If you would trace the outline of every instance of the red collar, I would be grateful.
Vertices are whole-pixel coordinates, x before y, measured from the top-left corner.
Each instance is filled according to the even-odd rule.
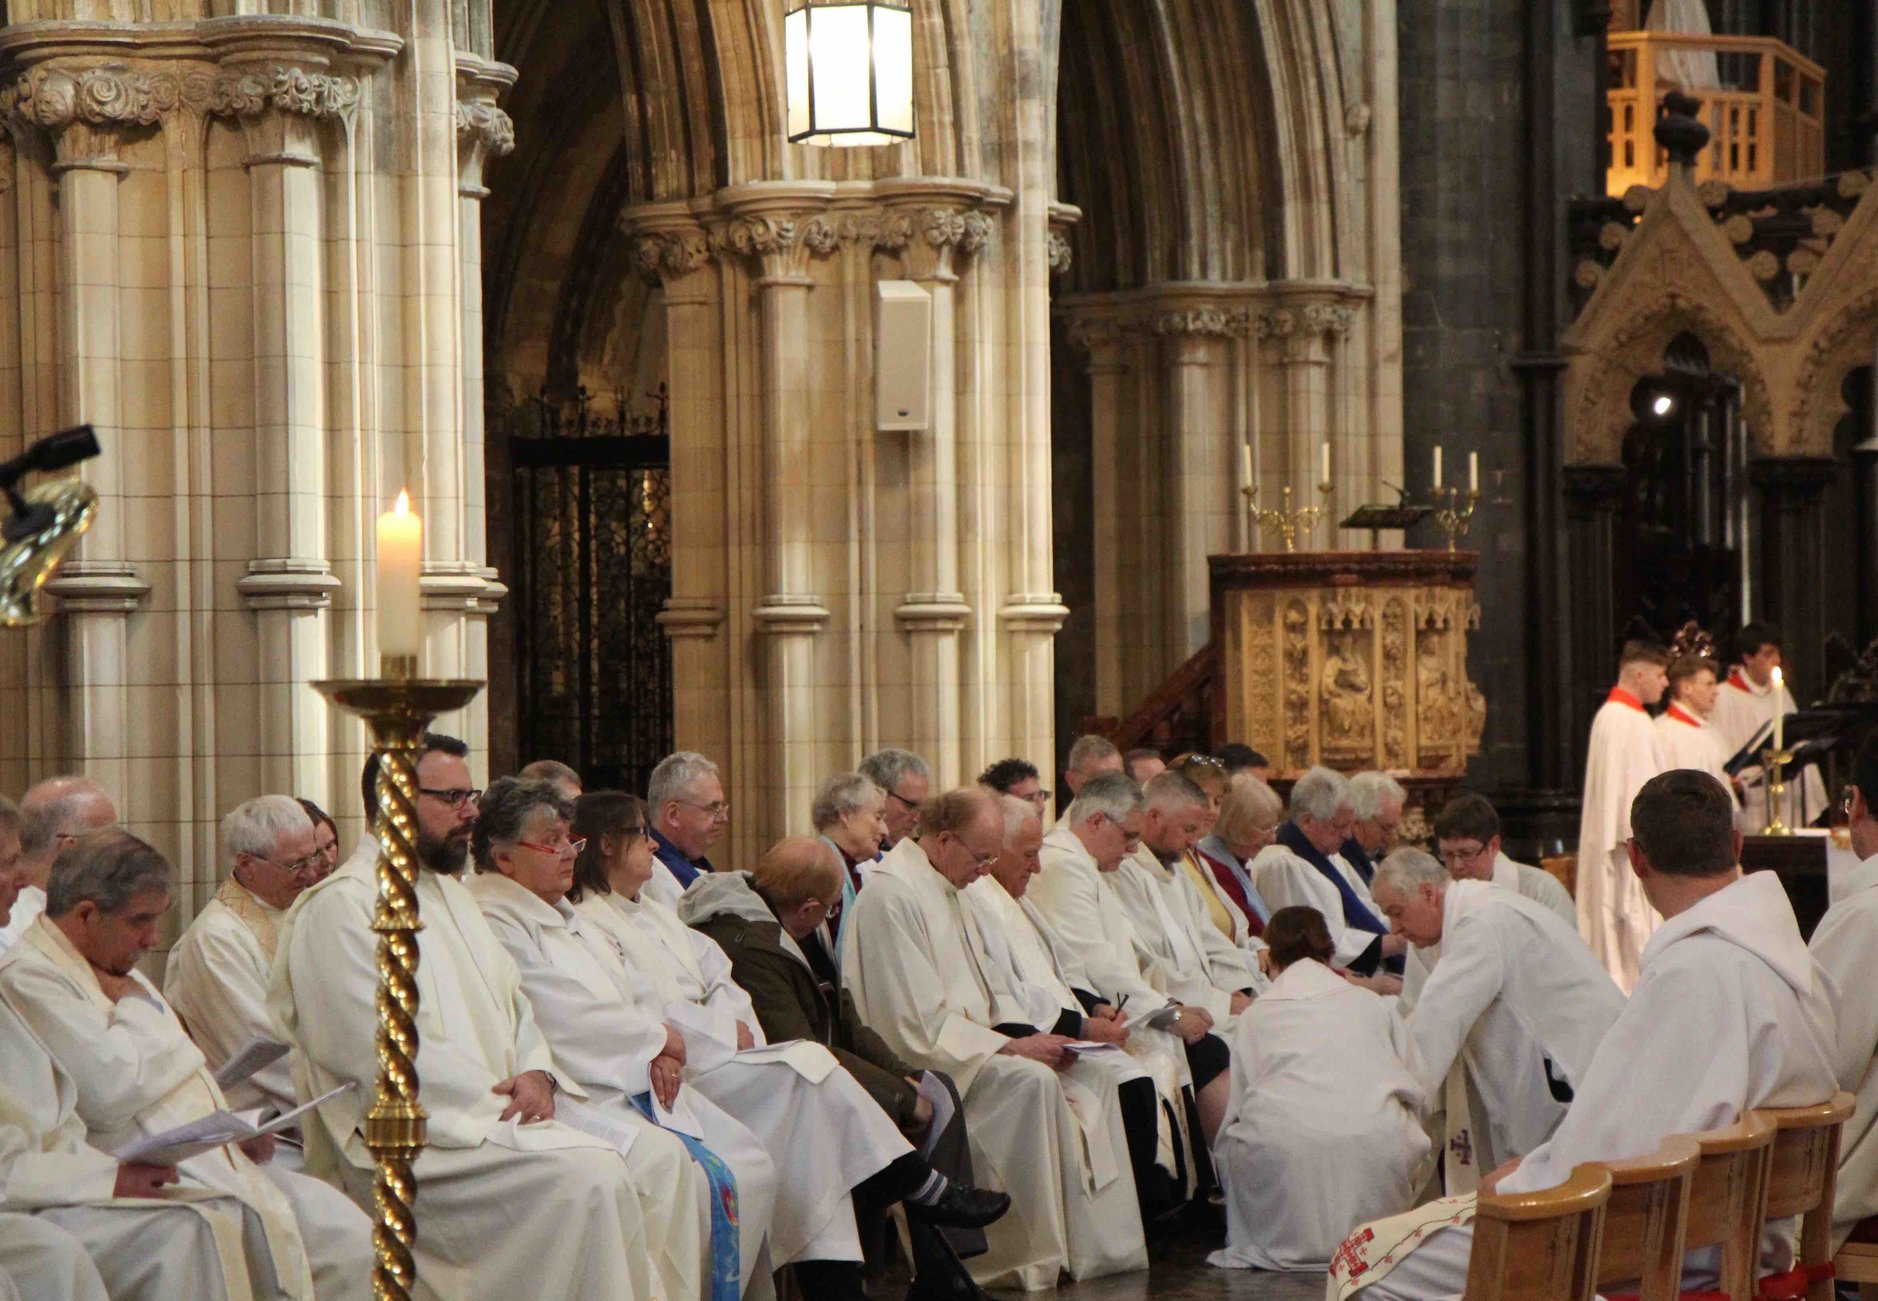
[[[1753,694],[1752,689],[1744,678],[1739,667],[1733,667],[1730,671],[1725,684],[1746,693]]]
[[[1705,725],[1702,721],[1686,712],[1678,704],[1671,704],[1666,711],[1667,716],[1687,725],[1699,728]]]
[[[1607,703],[1616,703],[1624,705],[1639,712],[1647,712],[1639,699],[1621,687],[1613,687],[1607,697]]]

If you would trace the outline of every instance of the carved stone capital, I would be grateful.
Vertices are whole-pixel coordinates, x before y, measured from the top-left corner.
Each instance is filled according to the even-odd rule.
[[[497,105],[492,95],[458,99],[455,108],[459,165],[459,192],[468,196],[481,198],[487,193],[482,184],[483,170],[490,158],[508,155],[515,149],[514,123],[509,115]]]
[[[120,62],[83,65],[41,65],[21,75],[0,97],[14,124],[43,131],[53,141],[56,153],[55,171],[90,167],[122,172],[116,156],[122,132],[153,128],[180,100],[180,79],[172,73],[144,71]]]
[[[1051,275],[1059,275],[1067,273],[1073,264],[1073,250],[1068,237],[1062,232],[1051,230],[1048,237],[1047,264]]]
[[[1327,347],[1332,341],[1341,339],[1349,333],[1354,321],[1353,309],[1337,303],[1308,302],[1295,305],[1283,306],[1257,314],[1253,321],[1254,334],[1261,340],[1274,340],[1283,343],[1286,361],[1322,361],[1327,359]]]
[[[704,267],[713,257],[712,241],[701,227],[640,231],[632,235],[632,258],[635,269],[649,283],[663,283],[682,278]]]
[[[901,255],[910,278],[916,281],[947,281],[957,279],[959,254],[972,255],[989,243],[995,225],[985,212],[946,205],[932,204],[913,208],[889,209],[878,246]]]
[[[809,257],[830,255],[840,246],[840,235],[837,225],[821,213],[765,213],[732,218],[721,230],[718,241],[720,249],[755,262],[763,280],[780,283],[806,283]]]
[[[1145,317],[1143,323],[1151,333],[1164,337],[1198,336],[1207,337],[1244,337],[1251,327],[1251,315],[1248,310],[1212,306],[1184,308],[1152,314]]]
[[[213,115],[249,119],[273,112],[320,120],[350,112],[357,104],[361,88],[356,77],[307,68],[293,63],[272,61],[228,68],[211,77],[189,78],[184,89],[193,106]]]

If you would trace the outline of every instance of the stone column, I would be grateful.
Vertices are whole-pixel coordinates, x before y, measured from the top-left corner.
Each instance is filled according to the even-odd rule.
[[[1125,698],[1122,656],[1123,623],[1122,552],[1127,496],[1121,477],[1119,422],[1123,368],[1120,336],[1112,319],[1083,314],[1071,326],[1071,340],[1086,350],[1091,388],[1093,533],[1097,545],[1094,557],[1094,639],[1096,674],[1096,713],[1120,717],[1132,703]]]
[[[1575,685],[1564,725],[1574,740],[1574,762],[1581,769],[1588,729],[1606,679],[1615,673],[1620,637],[1614,598],[1615,531],[1628,476],[1622,465],[1576,465],[1564,469],[1566,553],[1568,558],[1570,607],[1564,628],[1550,630],[1550,635],[1567,637],[1571,648],[1570,662],[1581,667],[1582,680]]]
[[[1837,463],[1829,457],[1762,458],[1749,463],[1749,479],[1760,494],[1757,568],[1758,615],[1779,624],[1784,635],[1783,656],[1796,700],[1806,703],[1824,692],[1823,648],[1828,571],[1823,495],[1838,473]]]
[[[1226,551],[1232,539],[1232,493],[1238,441],[1230,427],[1229,340],[1245,330],[1243,318],[1215,307],[1194,307],[1165,312],[1152,319],[1152,330],[1164,340],[1167,468],[1166,498],[1167,586],[1163,597],[1162,660],[1170,674],[1208,640],[1210,599],[1207,555]]]

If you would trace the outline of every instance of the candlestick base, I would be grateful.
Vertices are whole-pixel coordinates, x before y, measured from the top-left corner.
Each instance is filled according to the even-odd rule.
[[[1769,747],[1762,752],[1763,767],[1767,775],[1766,782],[1768,820],[1761,833],[1770,836],[1786,836],[1794,834],[1792,829],[1785,824],[1782,815],[1786,791],[1784,768],[1793,758],[1793,751]]]

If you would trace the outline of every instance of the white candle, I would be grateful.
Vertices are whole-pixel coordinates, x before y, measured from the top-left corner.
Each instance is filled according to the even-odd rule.
[[[1784,750],[1784,713],[1783,676],[1781,668],[1775,666],[1770,673],[1775,704],[1774,736],[1773,745],[1776,751]]]
[[[1442,486],[1442,446],[1436,445],[1433,451],[1433,487],[1439,490]]]
[[[1477,453],[1469,451],[1469,490],[1474,493],[1478,493],[1478,457]]]
[[[1253,477],[1253,456],[1250,441],[1241,443],[1241,457],[1242,485],[1249,487],[1252,483]]]
[[[422,563],[422,533],[420,517],[410,509],[408,493],[401,490],[395,508],[379,517],[377,529],[376,594],[377,638],[381,656],[418,656],[422,641],[420,582]]]
[[[1331,483],[1331,442],[1327,440],[1323,442],[1321,451],[1322,467],[1321,483]]]

